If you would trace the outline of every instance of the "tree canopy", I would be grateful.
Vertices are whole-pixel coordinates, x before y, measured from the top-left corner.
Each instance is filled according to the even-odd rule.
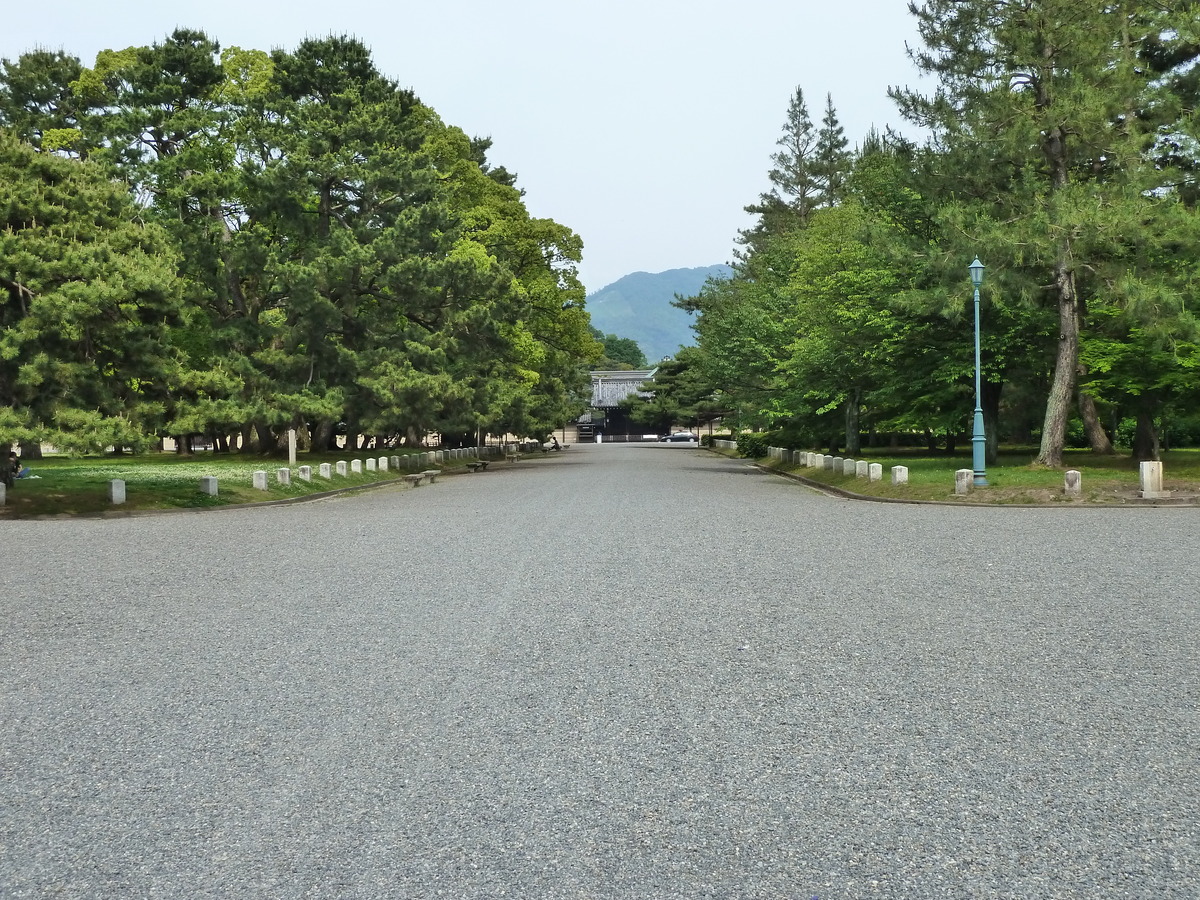
[[[1139,2],[1091,5],[1061,0],[933,0],[909,4],[924,43],[910,49],[914,60],[933,82],[931,91],[894,90],[900,112],[930,136],[922,145],[874,132],[849,152],[831,99],[816,129],[797,87],[768,176],[773,188],[750,208],[758,223],[744,234],[734,275],[681,302],[698,314],[699,367],[741,426],[782,429],[798,440],[857,448],[861,436],[882,433],[939,435],[950,444],[969,427],[974,372],[967,265],[976,255],[984,260],[982,398],[991,456],[999,439],[1041,441],[1037,462],[1059,466],[1068,440],[1111,453],[1111,434],[1135,435],[1134,454],[1151,457],[1165,428],[1200,421],[1196,381],[1197,176],[1200,147],[1196,109],[1200,71],[1194,4]]]
[[[487,431],[539,434],[584,409],[588,366],[602,351],[590,333],[577,269],[583,242],[564,225],[529,216],[512,174],[488,161],[489,140],[469,137],[377,70],[363,42],[343,35],[308,39],[292,50],[225,49],[202,32],[181,28],[154,46],[101,51],[91,68],[68,56],[37,51],[0,64],[0,127],[14,184],[46,182],[47,171],[89,186],[79,193],[104,208],[95,215],[79,201],[59,230],[10,225],[10,231],[48,262],[73,242],[108,240],[150,259],[137,301],[153,309],[154,345],[111,330],[89,332],[114,359],[91,355],[112,379],[108,406],[72,388],[63,358],[49,349],[48,321],[16,310],[50,309],[63,289],[6,253],[7,322],[20,318],[46,349],[43,375],[13,375],[7,387],[13,437],[57,434],[73,401],[81,409],[123,411],[131,429],[153,434],[241,435],[244,446],[271,451],[286,428],[297,427],[321,447],[343,432],[349,442],[417,440],[429,432],[468,436]],[[120,292],[100,286],[122,272],[115,252],[88,270],[75,253],[76,279],[120,307]],[[105,430],[76,428],[82,444],[117,444]],[[153,398],[155,416],[131,413],[133,396]],[[24,222],[51,222],[37,209],[9,213]]]

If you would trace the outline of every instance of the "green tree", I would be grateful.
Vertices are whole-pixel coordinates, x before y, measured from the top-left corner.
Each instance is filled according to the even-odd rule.
[[[174,270],[177,261],[165,232],[141,223],[129,194],[97,165],[38,152],[0,130],[0,182],[6,185],[7,197],[0,209],[0,429],[5,441],[49,441],[61,449],[78,451],[141,445],[162,420],[166,388],[179,363],[169,343],[168,329],[180,320],[180,296]]]
[[[834,107],[831,94],[827,94],[825,111],[818,134],[810,167],[813,178],[819,186],[820,206],[835,206],[845,198],[847,179],[852,163],[852,155],[848,150],[848,143]]]
[[[603,334],[599,329],[590,328],[592,337],[603,346],[603,356],[596,364],[603,369],[627,369],[631,370],[644,368],[649,364],[637,341],[629,338],[623,338],[613,334]]]
[[[755,227],[741,233],[740,242],[747,247],[746,253],[753,255],[767,237],[804,224],[811,212],[819,203],[821,186],[813,172],[813,155],[818,142],[801,87],[797,86],[789,102],[786,121],[777,145],[780,149],[771,155],[772,167],[767,174],[772,187],[760,196],[758,203],[745,207],[746,211],[759,217]]]
[[[1152,120],[1140,114],[1152,107],[1161,88],[1149,68],[1139,63],[1136,48],[1149,36],[1183,24],[1181,9],[1136,1],[1100,8],[1059,0],[1028,3],[1015,0],[936,0],[911,5],[926,47],[913,52],[919,66],[940,80],[931,98],[907,91],[895,93],[906,116],[931,130],[946,159],[947,201],[940,214],[948,229],[968,235],[978,254],[986,248],[1009,265],[1028,270],[1030,282],[1050,286],[1042,291],[1057,313],[1056,352],[1046,405],[1038,462],[1060,466],[1068,421],[1079,383],[1081,334],[1090,311],[1141,292],[1134,284],[1144,277],[1157,280],[1146,266],[1149,247],[1164,238],[1172,198],[1160,190],[1171,179],[1153,165],[1150,154]],[[996,192],[991,181],[995,172],[1005,173],[1006,189]]]

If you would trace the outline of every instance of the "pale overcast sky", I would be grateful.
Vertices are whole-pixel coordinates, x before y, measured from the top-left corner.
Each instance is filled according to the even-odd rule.
[[[90,66],[98,50],[153,43],[178,26],[200,28],[225,46],[291,48],[304,37],[347,32],[369,44],[378,67],[468,134],[493,137],[492,161],[518,173],[531,214],[555,219],[583,236],[586,249],[580,275],[593,292],[628,273],[710,265],[729,261],[737,232],[750,221],[742,209],[768,187],[766,175],[793,88],[802,86],[814,121],[818,123],[829,91],[852,145],[872,126],[903,126],[885,93],[889,85],[914,83],[917,74],[906,57],[905,42],[915,42],[915,27],[902,0],[725,0],[442,0],[438,2],[331,0],[56,0],[51,4],[0,0],[0,57],[11,59],[36,46],[66,50]]]

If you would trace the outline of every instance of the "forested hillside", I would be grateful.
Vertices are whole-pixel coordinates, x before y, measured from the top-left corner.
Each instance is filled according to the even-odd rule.
[[[47,440],[68,449],[141,446],[157,435],[207,434],[222,448],[239,434],[245,447],[271,452],[293,426],[323,448],[339,433],[386,442],[418,439],[430,431],[468,436],[482,431],[539,434],[583,409],[587,367],[602,351],[590,335],[582,287],[576,276],[582,241],[565,225],[529,216],[511,174],[488,159],[489,141],[470,137],[377,70],[365,45],[348,37],[309,39],[293,50],[224,48],[204,33],[181,29],[152,46],[103,51],[90,67],[66,53],[36,50],[0,65],[0,326],[0,442]]]
[[[707,267],[675,269],[653,274],[644,272],[632,273],[601,289],[588,295],[587,302],[593,325],[602,331],[635,340],[649,361],[653,362],[675,354],[681,345],[686,346],[695,342],[691,315],[673,304],[676,296],[689,296],[698,292],[709,278],[726,277],[731,270],[728,266],[716,265]]]

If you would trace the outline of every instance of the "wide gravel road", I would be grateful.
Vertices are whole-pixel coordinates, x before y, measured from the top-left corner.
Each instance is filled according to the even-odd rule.
[[[0,679],[0,897],[427,898],[1194,898],[1200,895],[1200,509],[986,509],[856,503],[826,497],[738,462],[675,446],[588,446],[416,489],[392,488],[293,506],[97,520],[5,524]]]

